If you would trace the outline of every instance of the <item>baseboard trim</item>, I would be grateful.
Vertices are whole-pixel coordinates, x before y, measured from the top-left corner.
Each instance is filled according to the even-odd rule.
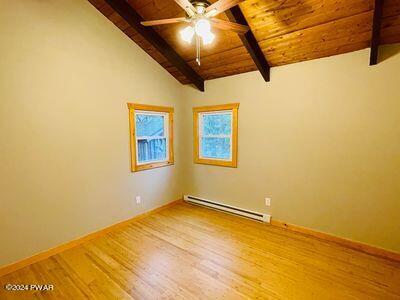
[[[47,250],[32,256],[10,264],[0,267],[0,277],[11,273],[25,267],[40,261],[67,250],[82,244],[93,239],[125,226],[129,224],[134,221],[142,219],[150,215],[173,206],[183,202],[183,200],[179,199],[144,213],[136,216],[127,220],[120,222],[99,230],[100,231],[93,232],[84,236]]]
[[[319,239],[324,240],[338,244],[351,249],[366,253],[367,254],[394,261],[400,262],[400,253],[370,245],[344,238],[332,235],[327,233],[296,225],[288,223],[274,219],[272,219],[270,225],[277,227],[283,228],[288,230],[307,235],[312,236]]]

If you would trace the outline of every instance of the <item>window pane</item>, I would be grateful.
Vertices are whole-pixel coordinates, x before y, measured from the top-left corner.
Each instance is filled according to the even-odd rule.
[[[231,133],[232,114],[230,113],[226,113],[222,114],[204,114],[203,117],[203,135],[230,135]]]
[[[137,146],[138,148],[138,161],[139,163],[155,161],[160,161],[165,160],[167,159],[166,138],[162,138],[160,139],[142,140],[138,140]]]
[[[204,138],[203,136],[201,143],[201,156],[204,158],[230,159],[231,151],[231,139],[229,138]]]
[[[158,136],[164,136],[164,116],[162,115],[144,114],[136,114],[136,136],[138,137],[142,137],[147,136],[145,137]]]

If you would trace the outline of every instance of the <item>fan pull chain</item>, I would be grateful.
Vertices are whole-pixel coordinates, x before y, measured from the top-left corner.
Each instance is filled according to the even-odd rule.
[[[196,36],[196,61],[199,66],[201,65],[200,58],[200,49],[201,45],[200,42],[200,38],[197,34]]]

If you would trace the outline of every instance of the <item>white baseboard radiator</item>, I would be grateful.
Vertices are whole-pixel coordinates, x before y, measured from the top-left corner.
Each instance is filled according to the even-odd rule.
[[[188,195],[184,195],[184,200],[189,203],[203,206],[217,210],[229,213],[248,218],[259,221],[270,223],[271,216],[270,215],[252,211],[246,209],[240,208],[225,204],[201,198]]]

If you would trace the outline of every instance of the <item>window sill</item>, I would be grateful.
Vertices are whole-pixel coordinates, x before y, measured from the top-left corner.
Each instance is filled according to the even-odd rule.
[[[211,165],[216,166],[226,167],[237,168],[237,162],[236,160],[230,161],[217,160],[211,159],[207,159],[195,158],[194,161],[194,163],[199,164]]]
[[[140,165],[132,165],[131,171],[134,172],[135,172],[152,169],[169,166],[174,165],[174,162],[172,161],[166,161],[168,162],[163,162],[151,163]]]

